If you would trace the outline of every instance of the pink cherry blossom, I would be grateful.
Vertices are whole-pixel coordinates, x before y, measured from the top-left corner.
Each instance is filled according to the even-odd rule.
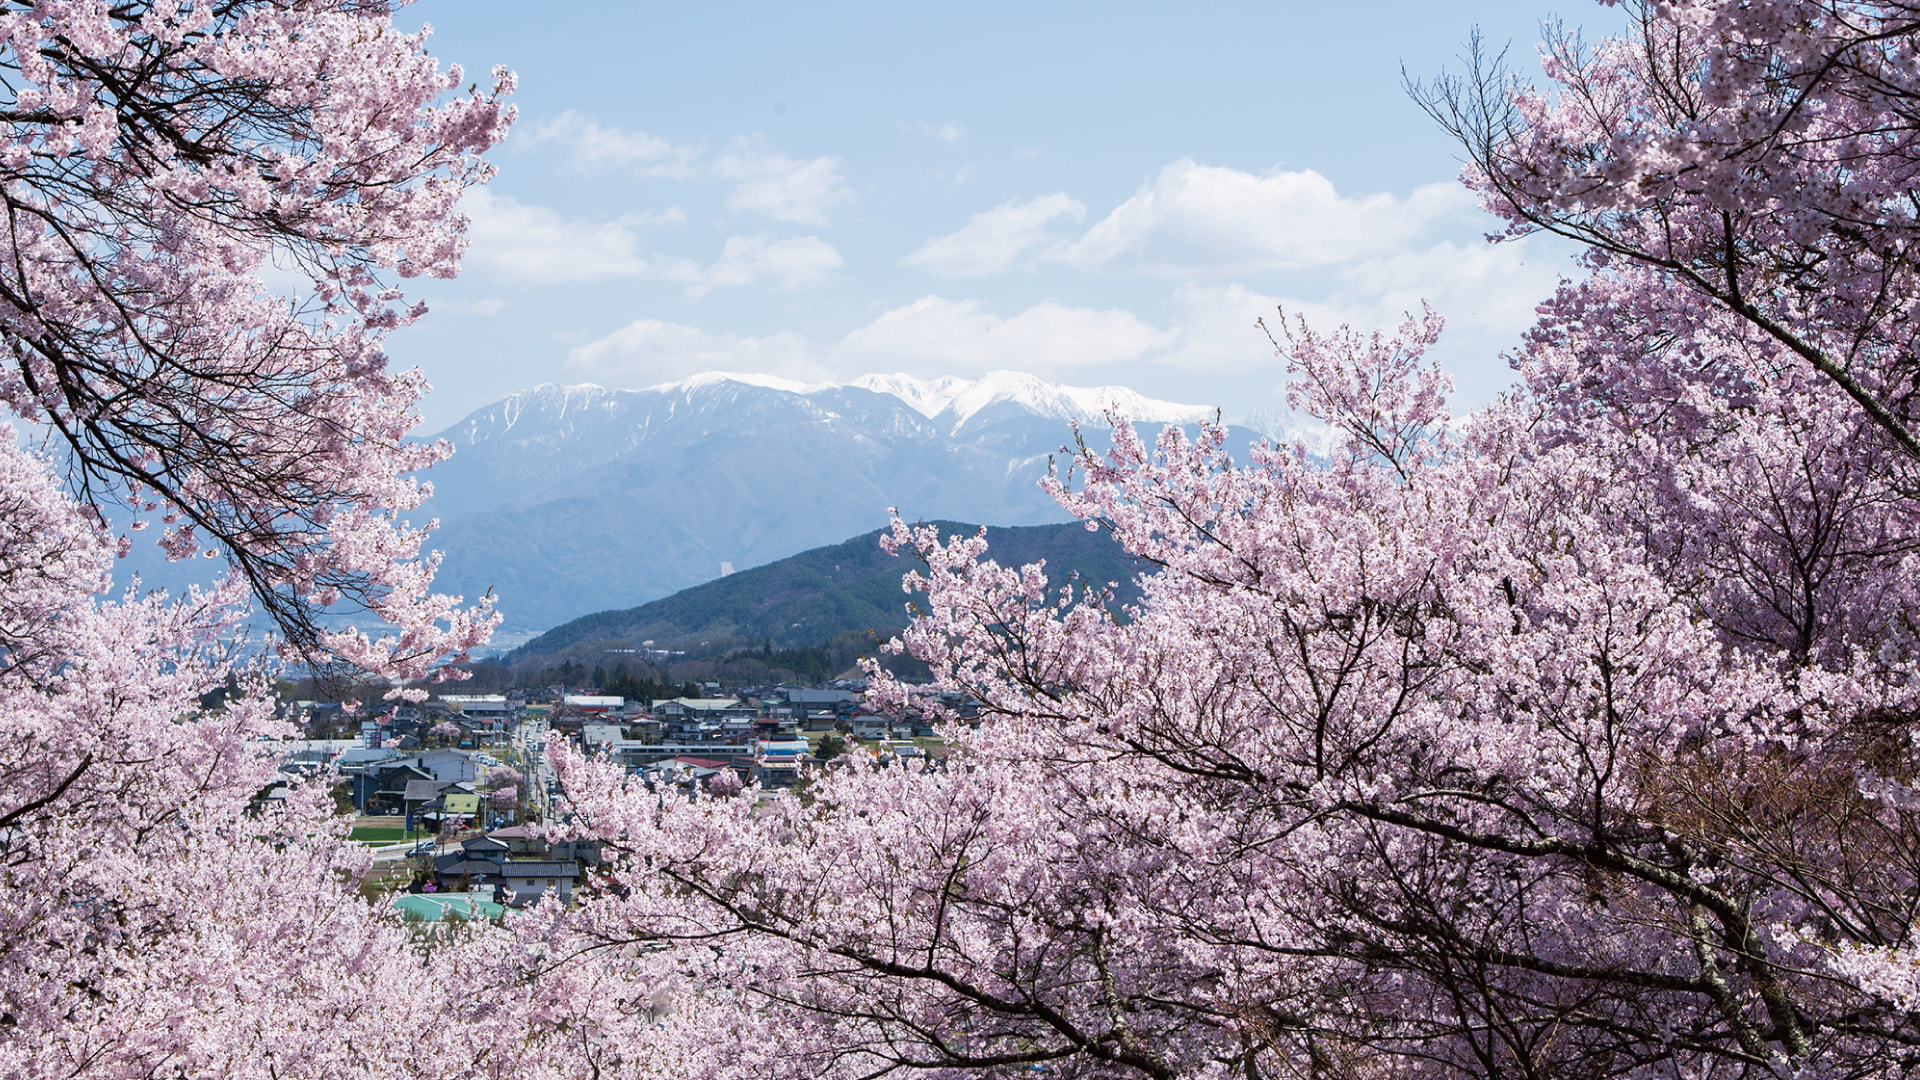
[[[750,802],[664,792],[556,743],[576,832],[605,840],[614,879],[573,911],[553,911],[541,947],[605,978],[657,987],[664,956],[682,964],[677,1009],[778,1024],[787,1056],[738,1075],[986,1077],[1035,1066],[1083,1076],[1895,1076],[1919,1039],[1913,898],[1920,890],[1917,759],[1920,485],[1905,429],[1911,351],[1901,337],[1915,282],[1877,252],[1903,251],[1904,80],[1920,30],[1902,8],[1789,3],[1649,5],[1631,38],[1547,54],[1556,97],[1502,84],[1453,98],[1498,118],[1470,179],[1523,228],[1553,228],[1591,243],[1590,277],[1561,288],[1513,358],[1520,385],[1471,416],[1450,415],[1445,377],[1424,355],[1441,330],[1430,312],[1388,334],[1275,323],[1296,407],[1326,422],[1330,447],[1257,445],[1241,453],[1220,426],[1146,434],[1114,416],[1111,453],[1075,457],[1048,482],[1062,506],[1152,567],[1130,607],[1105,586],[995,562],[984,538],[896,521],[886,544],[923,564],[905,583],[916,618],[891,646],[927,663],[936,681],[915,687],[872,668],[867,705],[946,719],[941,765],[849,763]],[[604,956],[607,942],[648,943],[628,975]],[[1850,180],[1856,167],[1887,204],[1869,214]],[[1730,249],[1737,289],[1710,279]]]
[[[385,334],[419,316],[389,279],[453,274],[464,243],[458,195],[491,174],[481,155],[505,134],[512,76],[496,71],[483,91],[425,54],[425,35],[395,31],[384,4],[356,0],[118,5],[65,1],[0,12],[1,146],[10,211],[0,242],[0,324],[6,328],[0,398],[18,416],[56,432],[70,450],[64,466],[86,499],[124,498],[163,517],[162,547],[175,559],[219,551],[305,659],[334,657],[405,680],[439,672],[484,638],[493,621],[488,602],[469,609],[430,590],[436,557],[422,550],[424,531],[404,519],[428,491],[411,475],[448,451],[406,441],[424,385],[418,371],[391,372],[381,348]],[[340,603],[367,608],[395,629],[377,639],[324,627],[319,610]],[[269,261],[298,268],[314,286],[305,299],[273,295],[257,275]]]

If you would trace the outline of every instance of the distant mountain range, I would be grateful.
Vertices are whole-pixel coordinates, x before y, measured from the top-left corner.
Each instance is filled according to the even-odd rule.
[[[976,380],[869,376],[844,384],[806,385],[758,376],[711,374],[640,390],[542,384],[480,410],[441,434],[457,448],[454,457],[429,472],[435,495],[424,511],[443,521],[431,544],[446,553],[437,587],[474,598],[491,589],[500,600],[507,640],[593,612],[632,607],[720,577],[730,568],[759,566],[881,526],[891,506],[907,517],[1029,525],[1063,521],[1066,517],[1038,486],[1050,456],[1071,439],[1069,419],[1097,421],[1110,405],[1145,424],[1192,423],[1214,415],[1210,408],[1153,401],[1123,388],[1069,388],[1018,373],[998,372]]]
[[[908,596],[902,589],[902,576],[920,565],[908,555],[890,556],[879,547],[880,529],[712,581],[634,608],[604,611],[577,618],[542,634],[509,653],[504,662],[518,666],[540,659],[550,663],[566,658],[594,664],[609,646],[634,647],[649,643],[660,649],[686,648],[698,653],[732,642],[780,649],[822,644],[847,631],[873,632],[883,638],[906,625]],[[1073,524],[988,529],[989,556],[1003,565],[1021,565],[1044,560],[1049,580],[1064,585],[1072,576],[1099,587],[1113,581],[1122,600],[1137,598],[1136,576],[1148,566],[1127,555],[1108,535]],[[972,534],[976,526],[941,521],[944,534]]]

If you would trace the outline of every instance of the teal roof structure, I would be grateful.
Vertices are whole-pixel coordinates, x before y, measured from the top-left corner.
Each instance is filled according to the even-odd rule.
[[[501,905],[464,893],[430,893],[402,895],[393,901],[393,906],[401,910],[408,920],[437,922],[449,919],[469,919],[473,918],[494,919],[502,917],[506,909]]]

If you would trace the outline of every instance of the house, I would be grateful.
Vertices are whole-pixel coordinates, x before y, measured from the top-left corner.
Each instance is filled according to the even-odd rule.
[[[351,776],[351,791],[353,803],[358,812],[370,814],[398,814],[404,811],[408,785],[415,780],[433,780],[432,774],[405,759],[395,759],[369,766],[357,775]]]
[[[337,767],[342,774],[350,776],[365,772],[367,769],[400,756],[397,750],[382,748],[352,748],[342,751],[335,761]]]
[[[729,718],[752,719],[756,714],[758,708],[737,698],[712,697],[663,699],[653,701],[651,711],[656,718],[665,721],[676,720],[717,721]]]
[[[417,754],[406,759],[427,772],[433,779],[461,782],[475,781],[478,776],[478,766],[469,752],[452,749],[438,749]]]
[[[438,701],[444,704],[450,712],[474,719],[496,719],[510,716],[516,707],[503,695],[440,695]]]
[[[469,822],[477,821],[480,808],[481,797],[478,793],[467,790],[457,790],[465,785],[455,785],[455,790],[448,790],[442,796],[439,810],[443,822],[447,819],[465,819]]]
[[[465,858],[490,860],[496,862],[504,862],[513,851],[513,847],[506,841],[493,835],[484,835],[466,839],[461,842],[462,852]]]
[[[408,828],[412,828],[431,804],[435,804],[444,790],[451,786],[452,781],[442,781],[429,778],[415,778],[408,781],[402,795],[402,803]]]
[[[821,727],[830,728],[841,713],[851,709],[858,704],[861,696],[852,691],[843,689],[805,689],[789,688],[785,691],[787,701],[796,716],[803,719],[810,728]]]
[[[437,825],[451,819],[472,819],[478,816],[481,798],[470,783],[418,779],[410,781],[402,798],[409,828],[429,821]]]
[[[612,747],[612,758],[628,769],[637,771],[647,766],[675,759],[690,760],[709,760],[724,765],[734,765],[744,769],[749,768],[753,752],[749,744],[699,743],[645,743],[625,741]]]
[[[671,742],[743,741],[752,732],[759,706],[734,698],[677,698],[654,701],[653,715],[660,725],[662,739]]]
[[[510,895],[509,903],[514,906],[525,906],[536,902],[547,893],[553,893],[563,902],[571,902],[575,883],[582,874],[578,863],[570,861],[531,861],[509,860],[500,866],[498,871]]]
[[[602,842],[597,840],[568,840],[555,842],[550,845],[549,857],[555,861],[571,860],[584,866],[600,866],[603,860],[602,851]]]
[[[689,757],[680,757],[642,765],[634,771],[647,784],[650,790],[658,790],[668,787],[677,787],[689,793],[704,790],[711,777],[723,772],[732,771],[739,775],[743,774],[748,766],[747,760],[742,758],[742,769],[736,769],[727,761]]]
[[[250,799],[249,803],[251,812],[257,813],[266,807],[277,805],[284,806],[291,793],[286,784],[270,784]]]
[[[562,705],[577,712],[589,715],[605,715],[621,710],[625,703],[624,697],[616,696],[586,695],[564,695]]]
[[[534,835],[534,831],[525,826],[518,826],[510,828],[498,829],[488,833],[486,838],[505,844],[509,855],[544,854],[546,847],[545,841]]]
[[[582,724],[581,731],[582,742],[590,750],[604,747],[624,739],[625,735],[621,725],[614,723],[588,722]]]
[[[785,740],[756,740],[752,743],[753,751],[751,776],[764,788],[788,787],[797,781],[809,757],[809,743],[804,739]]]
[[[499,880],[498,876],[505,860],[472,859],[461,853],[450,853],[433,859],[434,871],[441,881],[457,888],[472,888],[479,885],[491,884]]]

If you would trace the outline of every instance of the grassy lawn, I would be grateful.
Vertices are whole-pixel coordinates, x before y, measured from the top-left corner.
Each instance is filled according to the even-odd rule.
[[[405,830],[400,827],[370,826],[356,826],[351,829],[350,840],[375,843],[400,841],[408,838]]]

